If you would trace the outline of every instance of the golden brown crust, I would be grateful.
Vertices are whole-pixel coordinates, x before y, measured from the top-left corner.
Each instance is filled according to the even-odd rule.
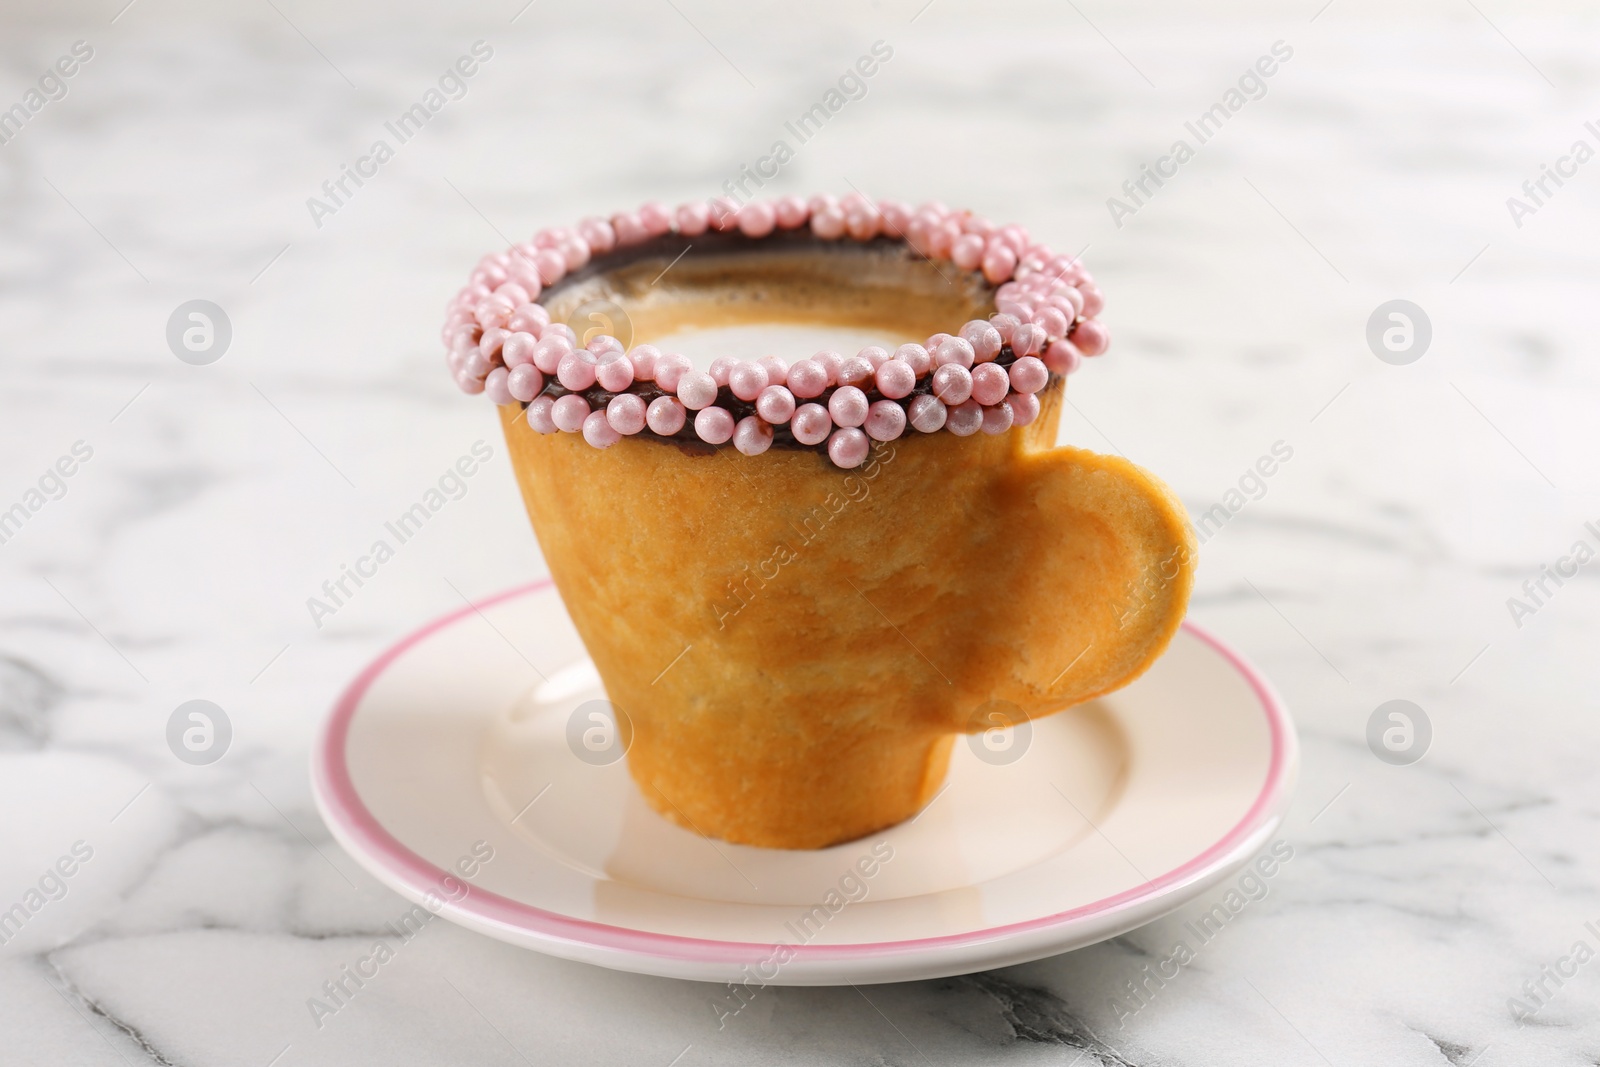
[[[514,468],[551,573],[612,698],[634,724],[629,767],[649,802],[663,815],[706,835],[767,847],[816,848],[858,837],[911,817],[940,789],[955,733],[978,729],[973,713],[991,700],[1009,701],[1030,717],[1049,714],[1128,684],[1163,651],[1184,615],[1195,561],[1193,534],[1183,508],[1163,484],[1125,459],[1053,447],[1063,391],[1059,381],[1042,394],[1043,412],[1032,426],[998,435],[916,434],[885,445],[856,471],[841,471],[816,452],[772,450],[753,458],[725,449],[707,457],[653,441],[627,438],[603,452],[571,434],[536,435],[514,405],[500,409]]]

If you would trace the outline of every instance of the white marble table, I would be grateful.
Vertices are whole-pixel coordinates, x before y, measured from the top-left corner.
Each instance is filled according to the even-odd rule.
[[[0,510],[22,501],[61,457],[92,449],[0,548],[0,909],[22,899],[59,860],[73,875],[0,951],[0,1059],[9,1064],[595,1063],[600,1064],[1592,1064],[1600,1050],[1600,966],[1563,962],[1599,916],[1594,702],[1600,590],[1588,566],[1516,620],[1506,604],[1600,520],[1594,301],[1599,163],[1579,165],[1517,224],[1505,201],[1571,151],[1598,107],[1595,18],[1489,0],[1407,8],[1342,0],[1277,5],[1019,4],[983,13],[952,0],[818,6],[671,4],[472,3],[445,17],[421,4],[199,3],[102,0],[0,15],[0,107],[11,107],[79,40],[94,53],[0,150]],[[543,572],[484,403],[455,393],[436,350],[439,307],[476,256],[509,235],[647,199],[713,195],[878,39],[894,57],[780,173],[779,190],[847,189],[972,205],[1086,252],[1110,296],[1115,352],[1075,381],[1065,437],[1142,462],[1170,479],[1198,518],[1280,440],[1294,455],[1207,541],[1194,613],[1263,664],[1295,710],[1306,748],[1298,799],[1283,832],[1295,855],[1256,903],[1131,1016],[1112,1000],[1211,900],[1113,942],[1003,972],[879,989],[772,989],[719,1032],[706,987],[553,962],[436,922],[361,1000],[317,1030],[304,1002],[401,905],[332,844],[307,795],[307,745],[334,692],[374,652],[427,617]],[[304,604],[388,515],[482,437],[497,456],[466,493],[319,630]],[[479,39],[494,50],[467,88],[317,227],[307,202]],[[1294,53],[1155,194],[1115,226],[1106,203],[1280,41]],[[174,759],[163,732],[176,705],[199,697],[225,708],[235,733],[225,759],[199,768]],[[1363,335],[1374,308],[1399,297],[1425,308],[1434,334],[1424,358],[1400,367],[1375,359]],[[172,310],[199,297],[226,308],[234,339],[219,363],[180,364],[163,337]],[[1396,697],[1424,708],[1434,736],[1422,762],[1391,767],[1368,750],[1368,716]],[[1510,998],[1538,1011],[1519,1027]]]

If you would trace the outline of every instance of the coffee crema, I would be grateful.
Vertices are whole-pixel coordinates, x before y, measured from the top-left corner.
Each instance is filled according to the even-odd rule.
[[[661,205],[537,234],[532,241],[485,258],[451,304],[444,332],[451,370],[463,391],[487,393],[498,405],[522,404],[529,427],[540,433],[575,432],[600,449],[635,435],[706,453],[730,443],[745,456],[772,448],[823,450],[838,467],[859,466],[874,441],[892,441],[906,432],[998,433],[1031,423],[1039,414],[1038,392],[1106,350],[1109,336],[1096,318],[1104,300],[1081,264],[1032,241],[1024,230],[930,204],[914,210],[893,200],[875,204],[855,193],[849,197],[684,205],[674,214]],[[658,347],[687,332],[755,324],[869,329],[892,337],[926,338],[889,348],[871,344],[852,356],[826,350],[795,362],[775,353],[746,361],[722,356],[702,372],[685,356]],[[959,323],[954,333],[938,332],[937,325]]]

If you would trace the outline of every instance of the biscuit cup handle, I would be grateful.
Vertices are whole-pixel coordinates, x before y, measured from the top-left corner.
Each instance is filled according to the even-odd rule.
[[[1000,579],[1013,634],[1008,642],[1003,624],[995,635],[1010,646],[994,649],[993,663],[974,677],[965,718],[955,728],[968,733],[994,728],[1005,717],[1036,719],[1118,689],[1142,674],[1165,650],[1185,615],[1197,559],[1194,532],[1182,505],[1166,485],[1128,460],[1065,446],[1021,453],[996,491],[1002,507],[1011,513],[1001,521],[1024,545],[1010,572],[988,577]]]

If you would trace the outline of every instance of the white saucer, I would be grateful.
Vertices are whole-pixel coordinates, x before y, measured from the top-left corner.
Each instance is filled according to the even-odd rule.
[[[705,981],[802,985],[887,982],[945,976],[1031,960],[1098,942],[1163,915],[1221,882],[1270,840],[1288,803],[1298,759],[1294,731],[1286,710],[1259,672],[1213,636],[1187,622],[1161,660],[1139,681],[1112,696],[1006,733],[956,743],[947,786],[915,820],[859,841],[809,853],[760,849],[705,839],[657,817],[637,794],[622,760],[599,766],[574,754],[600,687],[558,596],[548,581],[504,593],[428,624],[371,663],[341,697],[312,756],[315,799],[334,837],[369,871],[401,894],[472,930],[541,952],[622,970]]]

